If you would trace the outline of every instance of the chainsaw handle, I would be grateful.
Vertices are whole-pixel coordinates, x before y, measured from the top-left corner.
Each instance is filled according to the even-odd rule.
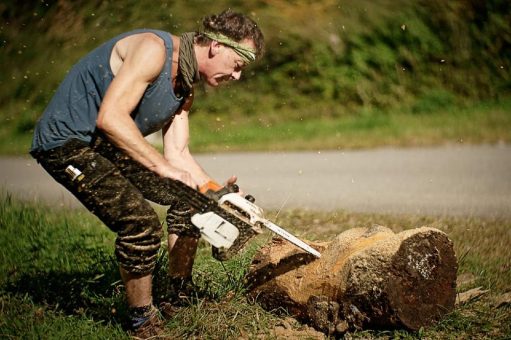
[[[230,193],[239,193],[239,186],[236,184],[227,184],[226,186],[222,186],[217,183],[213,181],[209,181],[200,187],[199,191],[209,197],[217,201],[224,195]],[[251,195],[246,195],[244,198],[253,204],[255,202],[255,198]]]
[[[199,187],[199,191],[204,194],[205,194],[209,191],[218,191],[222,189],[223,187],[217,183],[211,180],[207,182]]]
[[[240,190],[238,185],[236,184],[229,184],[225,187],[227,188],[228,192],[232,193],[236,193]]]
[[[239,192],[239,188],[237,184],[228,184],[226,187],[229,193],[237,193]],[[248,194],[244,196],[245,199],[252,203],[256,202],[255,201],[255,197],[249,194]]]
[[[225,188],[226,188],[228,193],[238,193],[239,191],[239,186],[236,184],[228,184]],[[250,202],[253,203],[255,202],[255,197],[249,194],[248,194],[244,196],[245,199]]]
[[[213,181],[209,181],[203,185],[199,187],[199,191],[203,194],[216,201],[217,201],[223,196],[229,193],[234,193],[239,192],[239,187],[235,184],[229,184],[225,186],[222,186],[217,183]]]
[[[217,192],[225,189],[230,193],[235,192],[233,193],[239,192],[239,186],[236,184],[227,184],[226,186],[222,186],[219,184],[211,180],[199,187],[199,191],[204,194],[205,194],[209,191]]]

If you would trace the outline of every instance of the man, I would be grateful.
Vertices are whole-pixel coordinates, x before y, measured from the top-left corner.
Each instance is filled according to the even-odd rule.
[[[130,308],[131,328],[136,336],[145,337],[158,333],[157,310],[152,304],[152,273],[163,233],[157,214],[145,199],[169,206],[169,274],[173,281],[185,283],[190,280],[193,262],[200,234],[190,221],[192,210],[171,188],[172,181],[178,180],[194,188],[211,186],[214,181],[193,158],[188,149],[188,114],[193,101],[193,84],[201,78],[213,87],[225,81],[239,79],[243,68],[261,56],[263,48],[263,35],[255,23],[246,16],[229,11],[203,19],[204,30],[199,33],[185,33],[180,38],[163,31],[145,29],[124,33],[106,42],[81,59],[70,71],[58,89],[35,128],[31,153],[52,176],[69,190],[92,212],[117,234],[115,252],[126,289],[127,301]],[[161,129],[163,134],[164,154],[160,154],[143,137]],[[233,184],[237,179],[233,176],[226,183]]]

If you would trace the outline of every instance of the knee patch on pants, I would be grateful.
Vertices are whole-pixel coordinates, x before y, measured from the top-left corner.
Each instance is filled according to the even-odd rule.
[[[118,261],[123,269],[132,274],[146,275],[150,273],[154,270],[163,234],[162,228],[156,216],[152,223],[142,227],[134,227],[119,233],[115,243],[115,253]]]
[[[200,238],[201,236],[200,232],[198,228],[192,224],[191,219],[194,212],[192,208],[187,204],[182,202],[176,201],[169,208],[167,212],[167,218],[166,218],[168,229],[168,234],[175,234],[179,236],[187,236],[191,237]]]

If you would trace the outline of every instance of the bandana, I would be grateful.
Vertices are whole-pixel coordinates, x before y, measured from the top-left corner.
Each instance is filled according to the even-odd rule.
[[[202,32],[205,36],[209,38],[227,46],[231,48],[241,57],[243,61],[247,64],[256,60],[256,50],[250,47],[244,46],[228,37],[220,33],[208,32]]]
[[[179,71],[178,76],[178,80],[181,86],[181,90],[183,91],[183,95],[189,94],[191,90],[194,83],[200,80],[200,75],[198,69],[198,65],[196,57],[194,50],[194,39],[195,33],[191,32],[188,32],[181,35],[180,43],[178,67]]]

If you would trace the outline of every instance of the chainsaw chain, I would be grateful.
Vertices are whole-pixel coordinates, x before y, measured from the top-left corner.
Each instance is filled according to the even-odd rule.
[[[220,261],[228,260],[241,251],[249,240],[259,233],[249,224],[235,215],[229,212],[218,205],[217,201],[207,196],[179,181],[170,179],[171,185],[177,197],[179,197],[185,201],[199,213],[213,212],[235,226],[239,231],[239,235],[229,249],[213,247],[213,256]]]

